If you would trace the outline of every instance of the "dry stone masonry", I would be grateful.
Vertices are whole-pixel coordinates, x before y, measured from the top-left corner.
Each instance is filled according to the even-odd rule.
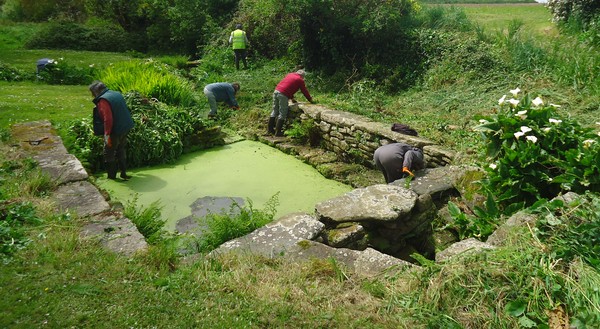
[[[423,138],[398,133],[391,130],[391,124],[376,122],[364,117],[348,112],[334,110],[318,105],[301,103],[292,105],[292,112],[301,111],[301,119],[305,120],[312,119],[319,128],[325,148],[347,158],[357,160],[368,165],[372,163],[374,151],[380,146],[396,142],[402,142],[422,148],[428,167],[436,167],[450,165],[455,155],[452,151],[446,150],[433,142]]]

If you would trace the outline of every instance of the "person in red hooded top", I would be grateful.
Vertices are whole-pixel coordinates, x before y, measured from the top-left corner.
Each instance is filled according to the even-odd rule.
[[[306,87],[304,79],[305,71],[301,69],[297,71],[287,74],[277,85],[273,94],[273,107],[269,119],[267,133],[277,136],[283,136],[282,129],[283,125],[285,122],[289,109],[289,100],[295,103],[298,102],[294,99],[294,95],[299,89],[310,103],[314,103],[313,99]]]

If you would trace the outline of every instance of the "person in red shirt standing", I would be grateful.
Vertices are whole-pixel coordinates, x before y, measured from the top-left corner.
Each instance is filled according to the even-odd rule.
[[[94,117],[97,113],[98,118],[94,118],[94,122],[101,121],[99,126],[94,125],[94,134],[104,136],[104,159],[109,179],[116,179],[117,172],[120,168],[120,177],[125,180],[132,178],[126,172],[126,158],[127,136],[129,132],[135,125],[128,107],[124,98],[120,92],[109,90],[103,82],[99,81],[95,81],[88,87],[94,97],[93,102],[96,106],[94,113]]]
[[[313,100],[304,82],[305,71],[301,69],[297,71],[287,74],[277,85],[273,94],[273,107],[269,119],[267,133],[277,136],[283,136],[282,129],[288,114],[289,108],[289,99],[294,103],[298,102],[294,99],[294,95],[299,89],[309,102],[313,104]]]

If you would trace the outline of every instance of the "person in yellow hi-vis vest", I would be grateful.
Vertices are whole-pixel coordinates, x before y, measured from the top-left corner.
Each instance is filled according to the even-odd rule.
[[[242,24],[236,24],[236,29],[232,32],[229,39],[229,44],[231,44],[234,52],[235,64],[237,69],[239,70],[239,63],[241,59],[246,70],[247,68],[247,64],[246,60],[247,52],[247,48],[249,44],[246,34],[246,32],[242,30]]]

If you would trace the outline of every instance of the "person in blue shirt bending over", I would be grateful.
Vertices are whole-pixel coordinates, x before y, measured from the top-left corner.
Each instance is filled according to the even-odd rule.
[[[239,109],[239,106],[235,97],[240,88],[240,84],[236,82],[237,83],[231,83],[222,82],[218,83],[212,83],[205,86],[204,91],[205,96],[207,97],[210,108],[210,111],[208,115],[209,118],[216,118],[217,112],[217,102],[224,102],[228,104],[232,109]]]

